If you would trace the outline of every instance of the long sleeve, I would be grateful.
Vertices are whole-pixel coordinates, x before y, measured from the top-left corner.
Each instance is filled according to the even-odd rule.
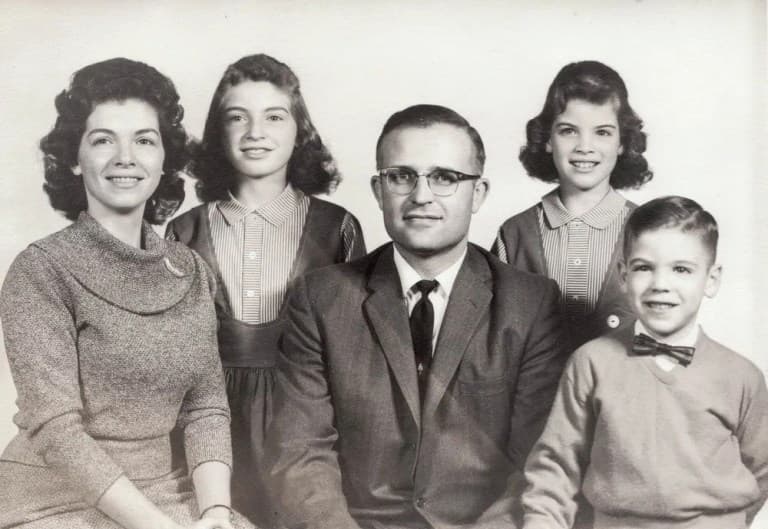
[[[185,396],[177,424],[184,430],[184,444],[187,463],[190,473],[201,463],[214,460],[232,466],[230,430],[230,414],[224,390],[224,381],[220,363],[217,358],[215,361],[209,360],[201,372],[197,383]]]
[[[275,395],[275,411],[267,442],[267,459],[270,465],[273,490],[282,505],[283,521],[288,527],[310,527],[318,529],[354,529],[358,527],[349,513],[342,490],[340,469],[334,447],[338,434],[334,426],[334,411],[324,358],[323,343],[308,296],[305,279],[298,280],[289,300],[289,314],[291,326],[286,336],[278,362],[278,378]]]
[[[593,383],[585,357],[577,351],[567,365],[559,384],[554,404],[545,429],[532,451],[527,461],[525,471],[528,487],[522,499],[525,516],[524,529],[570,529],[573,525],[577,508],[576,496],[579,491],[588,457],[593,421],[588,400]]]
[[[761,493],[760,498],[748,509],[747,516],[748,524],[753,519],[768,497],[768,392],[763,374],[756,369],[752,371],[753,377],[745,387],[744,394],[742,398],[740,423],[735,433],[738,439],[742,460],[747,468],[752,472],[756,479]]]
[[[202,258],[196,257],[199,273],[211,297],[209,315],[212,324],[198,327],[212,329],[209,333],[198,338],[207,342],[210,346],[205,349],[208,354],[200,360],[200,367],[195,385],[186,393],[180,412],[177,424],[184,432],[185,455],[190,474],[200,463],[213,460],[232,466],[232,460],[230,430],[230,413],[225,390],[225,383],[217,346],[215,315],[212,299],[215,292],[215,283],[212,279],[212,273]]]
[[[7,274],[0,297],[0,310],[10,367],[18,394],[19,411],[15,418],[16,425],[27,434],[34,449],[48,466],[66,478],[72,485],[73,490],[81,490],[85,501],[95,504],[106,489],[124,472],[98,445],[85,429],[78,369],[77,330],[63,275],[42,251],[31,246],[16,258]]]
[[[509,261],[507,253],[506,245],[503,236],[503,231],[500,229],[497,233],[496,237],[489,251],[503,262],[508,263]]]
[[[366,255],[366,249],[362,229],[357,219],[351,213],[347,212],[344,217],[340,230],[342,240],[343,258],[340,262],[347,262]]]
[[[525,352],[519,370],[519,376],[514,400],[515,404],[511,418],[511,452],[521,470],[530,450],[544,427],[567,356],[561,336],[561,322],[557,288],[554,282],[548,281],[543,296],[538,300],[531,299],[529,306],[536,311],[536,316],[525,344]],[[538,302],[538,308],[533,304]]]

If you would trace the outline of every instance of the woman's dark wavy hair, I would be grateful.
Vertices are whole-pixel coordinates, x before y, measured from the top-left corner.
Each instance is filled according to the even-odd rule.
[[[652,179],[653,175],[643,154],[646,149],[646,135],[642,130],[643,122],[630,106],[626,87],[622,79],[616,71],[604,64],[597,61],[582,61],[568,64],[560,70],[549,88],[544,106],[540,114],[528,122],[526,128],[527,144],[521,150],[519,157],[529,176],[548,182],[556,182],[559,177],[551,153],[546,152],[546,146],[550,138],[552,125],[556,117],[565,111],[568,102],[573,99],[584,100],[594,104],[602,104],[612,100],[617,102],[620,137],[623,153],[619,155],[615,167],[610,176],[610,185],[616,189],[638,188]]]
[[[288,66],[265,54],[257,54],[244,57],[229,66],[224,73],[214,94],[207,117],[202,141],[194,155],[190,172],[197,179],[196,190],[199,199],[204,202],[228,199],[228,191],[234,190],[237,184],[236,176],[230,163],[226,157],[222,140],[224,136],[221,103],[228,89],[246,81],[266,81],[283,91],[289,96],[291,103],[291,113],[297,124],[297,132],[294,150],[287,166],[287,180],[295,187],[310,195],[332,192],[341,179],[332,156],[323,143],[311,120],[300,90],[299,80]]]
[[[53,130],[40,141],[40,147],[44,155],[45,181],[43,187],[53,208],[62,212],[67,219],[74,220],[88,207],[86,194],[82,176],[75,175],[72,170],[78,163],[79,144],[85,131],[86,121],[93,110],[100,103],[133,99],[144,101],[156,110],[165,154],[162,174],[158,187],[145,206],[144,219],[153,224],[161,224],[177,210],[185,197],[183,180],[179,175],[189,161],[186,132],[181,124],[184,109],[179,103],[179,97],[171,80],[149,65],[124,58],[114,58],[86,66],[73,75],[69,88],[61,92],[54,100],[58,115]]]

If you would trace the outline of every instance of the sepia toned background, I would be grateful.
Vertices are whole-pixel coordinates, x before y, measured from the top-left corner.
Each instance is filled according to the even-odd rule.
[[[484,138],[488,157],[486,175],[491,181],[491,195],[473,222],[470,240],[488,248],[501,221],[536,202],[551,187],[528,178],[517,160],[526,121],[539,112],[549,83],[564,63],[586,59],[602,60],[619,71],[629,87],[630,102],[644,121],[649,137],[647,156],[656,177],[641,190],[625,193],[635,203],[664,194],[683,194],[701,202],[721,224],[720,260],[725,271],[722,289],[714,301],[705,302],[701,320],[709,335],[737,350],[768,372],[767,331],[768,265],[766,157],[766,5],[762,0],[595,0],[571,1],[477,0],[472,1],[278,0],[100,2],[96,0],[0,0],[0,160],[3,201],[0,229],[0,279],[15,256],[30,242],[65,226],[67,221],[50,209],[42,189],[42,165],[37,143],[56,119],[52,100],[77,68],[118,55],[148,62],[174,80],[186,109],[185,124],[192,135],[200,136],[212,92],[226,65],[246,54],[265,52],[289,64],[299,76],[312,118],[346,178],[331,199],[343,205],[361,219],[369,249],[387,240],[375,201],[369,190],[369,178],[375,168],[373,145],[388,115],[411,104],[427,102],[451,106],[474,124]],[[15,393],[4,355],[0,355],[0,447],[14,434]],[[198,203],[190,184],[182,211]],[[768,528],[768,514],[755,525]]]

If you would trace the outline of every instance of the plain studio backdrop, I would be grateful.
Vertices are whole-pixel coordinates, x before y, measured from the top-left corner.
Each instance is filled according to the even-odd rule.
[[[624,193],[638,204],[659,195],[682,194],[701,202],[720,222],[723,285],[715,300],[705,300],[700,320],[709,334],[768,370],[766,311],[766,183],[762,171],[766,161],[766,5],[758,0],[641,0],[540,1],[502,0],[391,2],[369,0],[303,1],[280,0],[128,2],[0,0],[3,16],[0,20],[0,164],[2,168],[3,216],[0,225],[0,277],[4,277],[10,262],[27,244],[67,225],[66,220],[50,208],[42,190],[43,172],[37,141],[52,128],[55,117],[53,97],[66,87],[72,73],[86,64],[117,56],[146,61],[174,80],[186,110],[185,125],[192,135],[200,137],[212,93],[226,65],[246,54],[265,52],[287,63],[298,75],[314,123],[334,155],[345,178],[331,200],[345,206],[360,219],[370,249],[387,241],[381,217],[368,185],[375,168],[374,146],[383,123],[391,113],[415,103],[438,103],[459,111],[480,131],[487,149],[486,176],[491,180],[491,196],[473,220],[470,240],[488,248],[502,220],[534,203],[552,187],[527,177],[517,158],[527,121],[540,111],[549,84],[564,63],[595,58],[617,69],[628,86],[631,104],[644,121],[648,139],[647,158],[656,176],[641,190]],[[0,362],[0,447],[17,431],[12,422],[15,394],[4,354]],[[181,212],[197,204],[191,183]]]

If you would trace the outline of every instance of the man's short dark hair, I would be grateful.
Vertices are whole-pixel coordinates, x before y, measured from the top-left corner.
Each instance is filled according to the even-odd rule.
[[[392,115],[385,124],[377,141],[376,152],[377,165],[380,165],[381,158],[380,154],[382,142],[385,136],[397,129],[408,128],[426,128],[436,124],[443,124],[452,125],[466,132],[475,148],[476,161],[482,174],[485,160],[485,150],[481,137],[475,128],[471,126],[467,120],[455,111],[443,106],[427,104],[420,104],[411,106]]]

